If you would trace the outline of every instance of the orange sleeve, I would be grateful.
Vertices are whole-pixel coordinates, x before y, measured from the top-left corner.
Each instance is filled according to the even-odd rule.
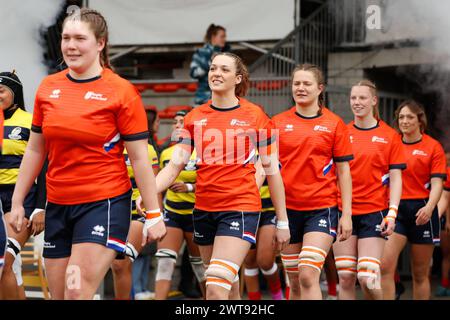
[[[344,123],[340,118],[337,124],[333,149],[333,160],[336,162],[340,162],[349,161],[353,159],[353,155],[352,146],[350,142],[350,138],[347,126]]]
[[[402,170],[406,169],[406,164],[405,153],[403,149],[403,142],[402,144],[400,135],[395,135],[391,144],[389,163],[389,169],[402,169]]]
[[[444,151],[441,145],[437,142],[436,142],[431,159],[431,177],[440,177],[444,179],[442,180],[445,180],[447,176],[446,171],[446,159]]]
[[[275,132],[276,132],[273,121],[263,112],[261,110],[257,125],[258,126],[257,147],[260,155],[268,155],[276,151],[275,138],[276,140]]]
[[[117,116],[117,121],[118,129],[123,140],[128,141],[147,139],[149,134],[148,129],[147,119],[143,104],[139,94],[131,85],[126,91],[123,103],[120,107]]]
[[[41,88],[43,84],[41,82],[41,84],[36,92],[35,100],[34,105],[33,115],[31,131],[32,131],[36,133],[42,133],[42,125],[43,119],[42,112],[39,99],[39,93]]]

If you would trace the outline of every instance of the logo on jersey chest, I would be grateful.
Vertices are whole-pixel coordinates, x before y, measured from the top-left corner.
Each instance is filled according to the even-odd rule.
[[[315,125],[313,130],[316,131],[329,133],[333,132],[328,128],[327,127],[320,125]]]
[[[92,100],[105,101],[108,99],[102,95],[104,94],[96,93],[91,91],[87,91],[84,97],[85,100]]]
[[[205,118],[203,119],[194,121],[194,125],[197,126],[206,126],[207,124],[207,120],[209,119]]]
[[[292,124],[286,124],[285,131],[288,132],[292,132],[294,129],[294,125]]]
[[[373,136],[372,138],[372,142],[387,144],[388,144],[388,141],[386,140],[382,137]]]
[[[412,155],[424,156],[428,156],[428,154],[424,151],[416,149],[412,151]]]
[[[251,125],[247,122],[242,120],[235,119],[233,119],[230,121],[230,125],[233,126],[249,126]]]
[[[22,139],[21,133],[22,129],[21,127],[18,127],[14,128],[8,136],[9,139],[14,140],[18,140]]]
[[[51,92],[53,93],[48,96],[51,98],[56,99],[60,98],[61,91],[60,89],[56,89]]]

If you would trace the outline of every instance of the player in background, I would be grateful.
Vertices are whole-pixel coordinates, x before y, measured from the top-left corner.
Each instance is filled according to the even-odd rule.
[[[395,226],[394,232],[386,242],[381,265],[383,298],[393,300],[395,296],[395,289],[394,276],[399,255],[407,243],[411,244],[410,256],[413,282],[413,300],[425,300],[430,298],[430,289],[429,270],[435,243],[439,243],[440,226],[437,205],[443,189],[443,181],[446,177],[446,161],[444,152],[440,143],[425,133],[427,122],[424,110],[416,101],[408,100],[400,104],[395,113],[395,120],[394,125],[400,133],[402,140],[407,166],[402,175],[402,194]]]
[[[435,295],[439,297],[446,296],[450,296],[450,284],[449,280],[450,260],[450,219],[449,221],[450,210],[449,206],[450,200],[450,151],[446,152],[447,168],[447,178],[444,184],[444,189],[442,193],[441,197],[438,203],[438,211],[440,219],[441,226],[440,241],[440,249],[442,254],[441,275],[441,284],[437,287]]]
[[[282,252],[282,261],[289,278],[290,290],[290,299],[323,299],[319,282],[322,268],[328,253],[337,235],[339,242],[349,238],[352,230],[351,207],[352,184],[349,163],[353,158],[348,129],[340,118],[325,107],[323,96],[325,85],[322,71],[316,65],[304,64],[296,67],[292,74],[292,94],[295,104],[292,108],[273,117],[274,124],[278,131],[279,154],[283,181],[286,188],[286,204],[291,235],[290,245]],[[340,187],[342,202],[342,215],[338,226],[337,183]]]
[[[2,154],[0,161],[0,199],[5,216],[8,238],[7,252],[4,259],[4,271],[0,283],[3,299],[25,299],[22,276],[22,264],[20,252],[27,240],[33,235],[38,235],[44,228],[44,210],[46,201],[45,182],[45,169],[40,174],[36,182],[32,187],[25,201],[25,222],[27,226],[19,233],[9,226],[11,219],[10,214],[12,197],[19,170],[19,167],[29,139],[32,119],[32,115],[25,111],[23,95],[23,85],[15,71],[0,73],[0,105],[4,115],[4,132]]]
[[[193,234],[194,230],[193,225],[192,213],[195,203],[195,189],[196,183],[197,157],[195,150],[191,154],[188,162],[174,182],[166,191],[164,202],[164,219],[167,229],[167,233],[163,240],[158,242],[158,248],[156,256],[158,260],[155,283],[155,300],[167,299],[170,289],[178,253],[184,241],[186,241],[187,248],[192,269],[199,283],[203,296],[205,296],[205,271],[198,247],[193,241]],[[173,132],[170,140],[178,141],[184,125],[184,119],[187,112],[183,110],[177,112],[174,118]],[[160,162],[160,168],[163,169],[170,161],[175,150],[176,146],[174,145],[162,151]]]
[[[393,232],[402,190],[402,170],[406,168],[406,163],[400,138],[396,131],[381,120],[379,115],[377,89],[374,83],[368,80],[362,80],[352,86],[350,97],[350,105],[355,119],[347,125],[353,149],[354,159],[350,164],[350,168],[352,176],[352,222],[353,230],[350,238],[342,242],[336,242],[333,246],[340,287],[339,294],[339,300],[354,300],[356,280],[357,278],[366,299],[371,300],[382,300],[380,264],[387,237]]]

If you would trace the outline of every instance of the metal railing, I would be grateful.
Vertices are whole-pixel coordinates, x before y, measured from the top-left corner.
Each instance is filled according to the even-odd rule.
[[[256,72],[256,76],[267,75],[274,77],[280,77],[289,76],[295,65],[301,62],[308,62],[316,64],[323,68],[326,68],[326,62],[328,53],[330,48],[333,44],[334,38],[333,28],[334,24],[332,15],[330,11],[330,1],[326,1],[321,5],[309,16],[305,19],[293,30],[288,35],[282,39],[270,50],[251,65],[249,69],[252,74]]]
[[[345,46],[364,42],[366,37],[366,16],[367,0],[334,0],[330,2],[330,11],[333,12],[334,20],[335,25],[336,25],[334,38],[336,46]]]

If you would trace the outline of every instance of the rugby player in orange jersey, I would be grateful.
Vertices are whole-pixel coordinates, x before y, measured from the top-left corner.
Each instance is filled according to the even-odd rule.
[[[61,50],[68,69],[47,77],[42,82],[36,94],[31,136],[21,166],[12,201],[12,226],[19,232],[23,227],[24,210],[23,205],[24,199],[39,172],[48,152],[47,193],[48,202],[46,208],[44,253],[45,267],[52,299],[92,299],[111,264],[118,253],[124,253],[130,222],[131,186],[123,156],[124,144],[127,148],[139,190],[148,208],[152,209],[147,215],[144,230],[144,241],[160,239],[166,233],[158,203],[154,178],[148,159],[147,143],[148,131],[145,113],[139,94],[132,84],[116,75],[110,68],[107,51],[108,41],[108,31],[106,21],[98,11],[83,8],[72,12],[63,23]]]
[[[340,242],[349,238],[352,230],[351,209],[352,185],[349,162],[353,157],[347,128],[342,120],[324,106],[323,95],[325,87],[323,75],[320,69],[315,65],[305,64],[295,68],[292,75],[292,92],[295,105],[288,110],[273,117],[273,122],[279,133],[279,151],[282,175],[286,192],[286,201],[291,239],[289,246],[282,252],[282,261],[289,278],[290,288],[290,299],[322,299],[319,281],[321,271],[327,255],[336,237]],[[339,184],[341,191],[343,213],[338,226],[337,183]]]
[[[274,243],[279,251],[289,242],[289,230],[285,207],[284,187],[279,168],[271,121],[261,108],[242,98],[249,87],[249,81],[247,68],[239,57],[230,53],[219,53],[213,57],[208,76],[209,84],[212,91],[212,100],[194,109],[186,115],[182,136],[171,160],[161,171],[156,178],[158,192],[167,189],[173,182],[188,161],[194,146],[199,158],[196,185],[196,201],[193,213],[194,225],[194,240],[199,246],[201,256],[206,268],[206,299],[238,299],[236,292],[238,286],[238,272],[250,247],[255,241],[261,209],[260,195],[255,179],[255,158],[257,149],[267,178],[278,221]]]
[[[441,274],[441,284],[437,287],[435,295],[438,296],[450,296],[450,283],[449,279],[450,261],[450,219],[449,221],[450,209],[449,205],[450,199],[450,151],[446,152],[447,168],[447,178],[444,184],[444,189],[442,193],[441,197],[438,203],[438,211],[440,219],[441,226],[440,243],[440,247],[442,255]]]
[[[395,120],[394,125],[401,133],[407,166],[402,175],[402,194],[395,226],[394,233],[388,238],[381,263],[383,299],[395,299],[395,291],[394,276],[399,255],[408,241],[412,244],[410,253],[413,283],[413,299],[422,300],[430,298],[430,291],[429,268],[435,244],[439,243],[440,226],[437,205],[443,189],[443,181],[446,177],[446,161],[443,149],[439,142],[424,133],[428,122],[423,108],[416,102],[411,99],[400,104],[395,113]]]
[[[396,131],[379,118],[377,90],[375,84],[368,80],[362,80],[352,87],[350,95],[350,104],[355,119],[347,125],[353,149],[354,159],[350,164],[350,168],[352,176],[352,223],[353,229],[351,237],[345,241],[335,243],[333,247],[340,285],[339,300],[355,299],[355,287],[357,278],[366,299],[375,300],[382,299],[381,285],[380,262],[384,248],[386,239],[393,232],[402,190],[402,169],[406,168],[405,159],[400,138]]]

